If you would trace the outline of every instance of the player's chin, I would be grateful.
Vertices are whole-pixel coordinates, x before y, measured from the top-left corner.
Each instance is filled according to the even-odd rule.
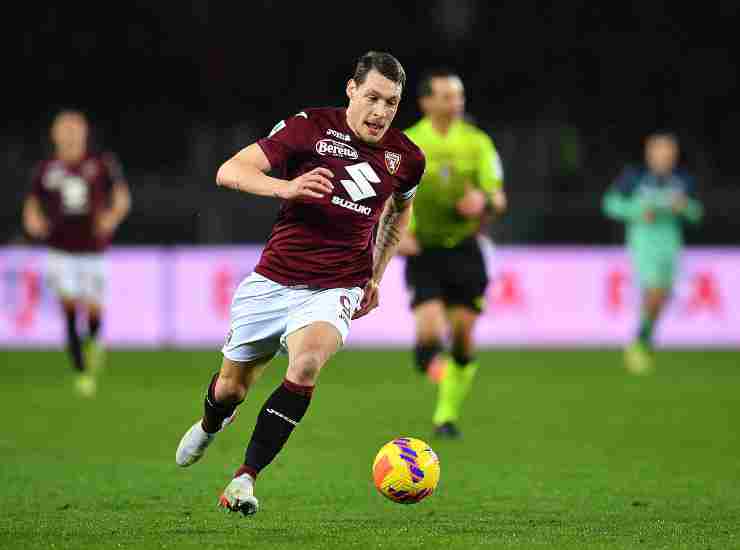
[[[376,134],[372,134],[368,132],[369,133],[366,133],[362,136],[364,140],[365,141],[372,144],[376,144],[376,143],[380,142],[385,134],[385,132],[383,132]]]

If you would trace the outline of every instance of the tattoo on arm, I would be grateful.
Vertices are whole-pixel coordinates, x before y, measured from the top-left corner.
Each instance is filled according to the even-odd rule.
[[[381,217],[379,224],[374,253],[374,273],[381,276],[386,266],[393,256],[400,242],[403,230],[408,222],[408,212],[408,208],[404,201],[399,201],[392,197],[388,202]]]

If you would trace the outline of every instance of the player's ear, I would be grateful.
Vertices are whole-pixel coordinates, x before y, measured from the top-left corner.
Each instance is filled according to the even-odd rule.
[[[357,85],[354,79],[349,79],[347,83],[346,89],[346,93],[349,100],[351,101],[357,88]]]

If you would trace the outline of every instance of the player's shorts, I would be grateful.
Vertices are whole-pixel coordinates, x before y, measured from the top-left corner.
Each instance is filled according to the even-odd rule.
[[[319,289],[302,286],[284,286],[257,273],[252,273],[240,283],[232,301],[230,328],[222,353],[228,359],[238,362],[247,362],[266,357],[272,357],[281,352],[287,353],[287,338],[290,334],[315,322],[323,321],[331,324],[339,331],[343,345],[349,332],[352,316],[362,300],[363,290],[358,287],[348,288]]]
[[[632,253],[632,260],[640,285],[642,289],[670,289],[673,287],[678,261],[678,254],[674,252],[664,252],[660,253],[653,251],[642,254],[635,252]]]
[[[106,263],[103,254],[97,253],[72,253],[51,249],[48,255],[47,272],[50,285],[61,298],[82,301],[93,304],[99,305],[103,304],[106,275]]]
[[[406,281],[412,295],[411,304],[412,308],[431,300],[439,299],[449,306],[460,305],[481,313],[484,306],[485,291],[488,283],[485,261],[477,239],[470,238],[453,248],[445,248],[423,249],[419,255],[408,257],[406,265]]]

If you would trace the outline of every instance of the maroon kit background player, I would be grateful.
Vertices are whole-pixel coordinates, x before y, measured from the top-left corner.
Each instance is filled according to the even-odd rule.
[[[110,153],[96,154],[88,148],[89,126],[86,116],[76,111],[63,111],[54,118],[51,128],[51,138],[54,149],[52,157],[39,163],[33,175],[31,190],[25,201],[23,212],[24,227],[30,236],[44,242],[50,247],[48,264],[49,280],[61,300],[66,323],[67,346],[73,365],[79,372],[76,389],[88,397],[95,392],[95,372],[103,363],[103,350],[97,338],[101,327],[105,269],[103,254],[115,231],[130,210],[130,194],[121,170],[114,156]],[[81,310],[86,313],[88,328],[84,346],[77,329],[77,315]]]
[[[222,507],[249,515],[259,508],[253,490],[258,473],[274,459],[307,411],[320,370],[345,341],[352,320],[368,313],[379,304],[379,285],[388,262],[394,255],[403,229],[407,225],[414,195],[426,163],[420,150],[398,130],[391,128],[405,83],[405,73],[399,62],[388,53],[371,52],[361,57],[345,89],[350,102],[347,108],[307,109],[277,124],[269,136],[247,147],[221,166],[216,177],[220,186],[284,200],[267,246],[254,272],[241,283],[232,301],[230,330],[223,351],[221,371],[213,377],[206,394],[203,418],[195,423],[182,438],[175,457],[179,465],[188,466],[199,460],[218,432],[232,421],[236,409],[268,362],[281,350],[290,356],[285,379],[262,407],[242,464],[219,500]],[[278,177],[266,176],[271,169]]]

